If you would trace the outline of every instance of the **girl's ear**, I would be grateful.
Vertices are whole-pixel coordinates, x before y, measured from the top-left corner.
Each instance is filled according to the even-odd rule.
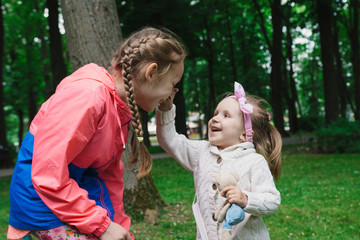
[[[147,82],[151,82],[153,80],[157,73],[158,67],[159,66],[155,63],[153,63],[149,64],[146,68],[145,73],[145,78]]]
[[[246,134],[244,131],[244,133],[240,135],[240,138],[241,142],[246,142]]]

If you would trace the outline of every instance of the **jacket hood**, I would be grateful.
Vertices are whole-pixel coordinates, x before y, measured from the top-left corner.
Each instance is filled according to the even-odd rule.
[[[90,63],[80,68],[67,77],[62,80],[57,87],[56,90],[57,91],[68,85],[72,83],[78,82],[79,85],[78,81],[86,79],[88,80],[92,80],[96,82],[100,82],[106,86],[110,91],[114,91],[116,88],[115,84],[111,75],[105,68],[101,67],[94,63]],[[89,82],[88,81],[84,81],[84,85],[85,85],[89,87]],[[97,85],[99,84],[94,84]]]

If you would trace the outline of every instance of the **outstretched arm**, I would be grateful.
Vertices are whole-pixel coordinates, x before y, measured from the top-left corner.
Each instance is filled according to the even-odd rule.
[[[156,111],[156,119],[157,129],[156,127],[158,141],[162,148],[178,161],[184,168],[193,173],[195,164],[197,161],[201,150],[206,146],[207,142],[205,141],[191,140],[187,139],[184,135],[177,133],[175,127],[175,115],[176,109],[174,104],[173,106],[173,99],[175,95],[178,90],[174,89],[173,93],[166,101],[162,102]]]

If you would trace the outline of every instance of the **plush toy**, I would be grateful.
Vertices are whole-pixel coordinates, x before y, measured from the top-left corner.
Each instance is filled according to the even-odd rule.
[[[225,218],[225,222],[223,228],[222,236],[222,240],[232,240],[232,235],[231,231],[233,226],[241,222],[245,217],[244,211],[239,205],[235,204],[231,204],[225,201],[219,205],[214,217],[220,224]],[[230,185],[237,186],[237,182],[239,181],[239,175],[235,172],[231,172],[226,174],[219,174],[216,176],[216,180],[219,191]]]

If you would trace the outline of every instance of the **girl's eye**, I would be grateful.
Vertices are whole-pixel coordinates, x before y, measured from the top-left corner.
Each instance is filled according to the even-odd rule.
[[[223,115],[227,118],[231,116],[228,114]]]

